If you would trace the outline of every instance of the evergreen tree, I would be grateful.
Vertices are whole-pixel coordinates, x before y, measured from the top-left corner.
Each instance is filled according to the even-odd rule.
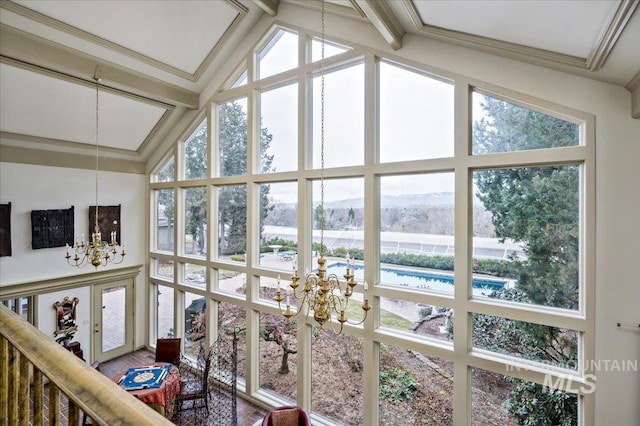
[[[492,297],[523,303],[532,303],[561,308],[577,309],[579,301],[579,167],[575,165],[553,165],[549,166],[493,169],[474,173],[479,199],[491,214],[496,235],[503,239],[509,238],[523,244],[526,259],[516,259],[520,271],[517,288],[494,293]],[[579,128],[575,124],[491,98],[485,97],[481,104],[486,116],[476,123],[473,130],[474,154],[481,154],[565,147],[577,145]],[[577,336],[575,332],[552,327],[474,314],[473,338],[476,346],[564,366],[577,365]],[[505,404],[518,423],[528,425],[576,425],[577,399],[575,394],[545,389],[542,385],[509,378],[516,384]]]
[[[219,132],[218,137],[220,161],[220,176],[235,176],[247,173],[247,125],[246,114],[243,110],[241,105],[235,102],[222,104],[219,109]],[[219,225],[219,250],[221,254],[231,254],[244,253],[246,249],[246,224],[247,190],[246,185],[229,185],[220,188],[218,197]],[[260,130],[260,165],[262,173],[273,171],[272,164],[273,156],[268,154],[268,149],[272,140],[272,136],[265,127]],[[269,185],[261,185],[260,201],[262,220],[266,217],[273,207],[269,203],[268,197],[270,190]]]

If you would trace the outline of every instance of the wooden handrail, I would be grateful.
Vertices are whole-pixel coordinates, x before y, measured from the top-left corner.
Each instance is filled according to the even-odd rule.
[[[57,389],[69,398],[69,424],[77,424],[79,410],[83,411],[92,419],[94,424],[107,425],[173,425],[166,418],[129,394],[108,378],[95,370],[0,303],[0,420],[7,419],[14,424],[29,424],[29,396],[30,386],[34,388],[34,424],[41,424],[42,411],[42,375],[49,379],[49,415],[57,416],[59,408],[55,402],[58,398]],[[34,380],[28,379],[31,373]]]

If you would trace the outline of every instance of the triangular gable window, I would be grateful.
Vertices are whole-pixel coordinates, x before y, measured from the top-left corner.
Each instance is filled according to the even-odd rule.
[[[164,164],[160,170],[156,173],[152,175],[153,179],[153,182],[173,182],[175,178],[174,179],[174,174],[175,166],[174,168],[175,160],[173,154]]]
[[[351,50],[351,48],[338,44],[329,42],[325,39],[325,50],[324,54],[325,58],[331,57]],[[312,41],[311,54],[312,52],[312,62],[320,61],[322,57],[322,43],[321,39],[314,38]]]
[[[258,54],[259,71],[259,79],[274,75],[298,67],[298,35],[288,31],[278,30],[275,34],[266,44]]]

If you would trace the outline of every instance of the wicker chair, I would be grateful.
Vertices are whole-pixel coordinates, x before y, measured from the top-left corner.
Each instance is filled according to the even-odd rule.
[[[184,411],[205,409],[208,416],[209,412],[209,373],[211,365],[211,356],[201,347],[197,360],[197,364],[194,368],[188,360],[184,359],[180,364],[180,391],[175,400],[175,414],[178,415]]]

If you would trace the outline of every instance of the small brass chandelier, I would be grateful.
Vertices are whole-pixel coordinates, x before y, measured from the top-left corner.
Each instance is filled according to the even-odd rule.
[[[321,87],[321,110],[320,129],[321,151],[320,186],[320,250],[317,262],[318,266],[317,272],[306,274],[302,288],[296,260],[294,263],[290,286],[287,290],[286,301],[286,309],[282,309],[281,303],[285,298],[280,286],[280,275],[278,277],[276,294],[274,298],[278,303],[279,308],[289,325],[292,317],[303,315],[304,320],[299,329],[309,322],[311,315],[322,330],[327,321],[331,326],[335,334],[341,334],[345,322],[355,325],[361,324],[366,320],[367,314],[371,307],[367,298],[367,284],[364,282],[364,302],[362,306],[364,317],[360,322],[350,323],[345,312],[357,283],[354,277],[351,261],[348,255],[346,260],[345,283],[342,283],[336,274],[327,274],[326,259],[324,255],[324,231],[325,221],[324,198],[324,148],[325,134],[324,130],[325,120],[325,79],[324,70],[325,48],[325,7],[324,0],[321,0],[321,63],[320,67]],[[298,312],[294,314],[291,308],[291,295],[298,301]],[[334,313],[339,324],[338,330],[334,327],[332,320]]]
[[[96,194],[94,231],[91,235],[91,240],[85,242],[84,234],[81,234],[80,238],[76,235],[75,241],[73,246],[66,245],[66,259],[69,265],[79,267],[83,267],[89,264],[93,265],[97,269],[100,265],[105,266],[110,262],[113,264],[118,264],[122,262],[126,253],[124,245],[120,248],[115,231],[111,232],[110,237],[110,241],[103,241],[98,222],[99,213],[98,198],[99,176],[98,177],[99,165],[99,96],[100,68],[96,66],[94,77],[96,84],[96,127],[95,131],[96,149],[95,176],[95,194]]]

